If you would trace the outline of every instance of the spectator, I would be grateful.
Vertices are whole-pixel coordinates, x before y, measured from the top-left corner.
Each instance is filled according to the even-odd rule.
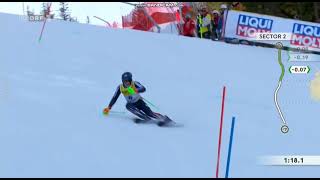
[[[224,20],[224,14],[227,12],[228,8],[226,4],[222,4],[220,7],[220,17],[218,21],[217,32],[218,39],[221,40],[222,38],[222,32]]]
[[[231,6],[231,9],[234,10],[241,11],[245,11],[246,9],[246,8],[242,3],[238,2],[233,2]]]
[[[199,37],[200,32],[200,26],[198,20],[199,22],[200,11],[202,10],[198,10],[198,14],[196,18],[197,23],[196,26],[196,31],[199,38],[200,36]]]
[[[181,18],[180,17],[180,13],[178,9],[175,14],[176,24],[179,31],[179,34],[182,34],[181,29],[182,28],[180,24]]]
[[[190,37],[194,37],[196,36],[195,31],[195,25],[196,27],[194,20],[193,21],[190,14],[187,14],[185,18],[185,22],[183,26],[183,35],[186,36]]]
[[[212,17],[211,21],[212,27],[212,40],[218,40],[218,36],[217,32],[218,24],[220,16],[220,15],[219,11],[215,10],[211,12],[213,13],[212,14],[211,18]]]
[[[175,14],[176,18],[176,21],[179,22],[180,22],[180,11],[178,9]]]
[[[208,39],[210,39],[211,35],[211,16],[206,7],[202,7],[200,13],[197,17],[197,25],[199,30],[198,33],[198,37]]]
[[[220,13],[222,16],[225,12],[226,11],[228,10],[228,6],[225,4],[221,4],[220,9]]]

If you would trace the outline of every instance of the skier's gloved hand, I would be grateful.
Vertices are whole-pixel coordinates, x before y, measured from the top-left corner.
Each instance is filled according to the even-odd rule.
[[[137,88],[134,88],[135,93],[138,94],[139,93]]]
[[[112,108],[108,107],[104,109],[103,112],[105,115],[108,115],[111,109]]]

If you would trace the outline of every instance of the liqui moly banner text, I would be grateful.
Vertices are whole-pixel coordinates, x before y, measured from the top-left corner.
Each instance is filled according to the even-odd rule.
[[[320,26],[315,26],[298,23],[294,23],[293,25],[292,32],[292,36],[290,44],[292,45],[299,46],[304,46],[314,48],[320,50]]]
[[[247,37],[254,38],[256,33],[267,32],[271,32],[273,20],[269,19],[261,18],[253,16],[244,15],[240,14],[242,15],[239,15],[238,20],[236,34],[238,36],[245,37]]]
[[[234,38],[247,40],[261,42],[268,44],[275,44],[275,41],[259,40],[259,38],[256,38],[257,34],[266,33],[275,33],[290,34],[291,37],[281,41],[284,46],[293,48],[297,48],[306,47],[310,50],[320,52],[320,24],[302,21],[271,16],[258,14],[239,11],[230,10],[226,19],[225,36],[227,38]]]

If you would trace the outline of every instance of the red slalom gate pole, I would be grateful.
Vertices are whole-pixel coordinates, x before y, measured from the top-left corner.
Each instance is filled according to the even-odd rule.
[[[38,40],[40,43],[42,36],[43,32],[46,22],[46,18],[42,27],[41,33]]]
[[[47,19],[46,15],[47,17],[47,14],[45,14],[45,19],[44,23],[42,27],[41,33],[38,41],[40,42],[42,38],[42,36],[44,29]],[[48,16],[50,12],[50,9],[52,4],[51,2],[48,8]]]
[[[223,122],[224,112],[225,96],[226,92],[226,88],[224,85],[223,89],[222,104],[221,112],[220,127],[219,137],[218,146],[218,154],[217,159],[216,174],[216,178],[220,177],[219,176],[219,172],[220,156],[221,146],[222,136]]]

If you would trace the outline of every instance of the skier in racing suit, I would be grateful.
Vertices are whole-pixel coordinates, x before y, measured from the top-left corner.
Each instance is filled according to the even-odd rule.
[[[146,88],[138,82],[132,80],[132,74],[129,72],[125,72],[122,76],[122,84],[119,85],[111,101],[110,102],[108,107],[104,109],[104,114],[108,114],[112,107],[115,103],[120,95],[121,94],[123,94],[126,100],[127,100],[126,109],[140,118],[144,120],[151,120],[152,117],[161,121],[165,118],[161,114],[153,112],[146,104],[140,94],[146,91]]]

